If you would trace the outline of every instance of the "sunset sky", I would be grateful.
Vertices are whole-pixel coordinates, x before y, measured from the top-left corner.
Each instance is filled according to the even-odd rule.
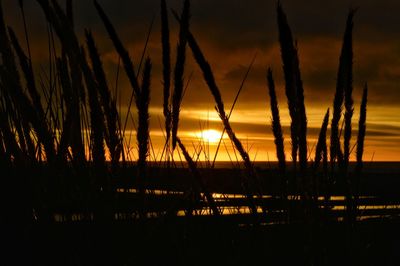
[[[329,1],[311,0],[305,1],[281,0],[286,13],[294,35],[298,42],[301,71],[304,87],[309,129],[308,138],[310,150],[315,144],[317,135],[327,108],[332,106],[339,58],[346,18],[349,8],[358,7],[354,28],[354,91],[355,111],[352,128],[357,129],[362,88],[367,81],[369,90],[366,143],[364,161],[400,160],[400,15],[400,0],[347,0]],[[266,79],[267,66],[273,68],[284,131],[287,157],[290,152],[288,127],[290,123],[285,95],[276,21],[276,0],[191,0],[191,30],[212,67],[228,112],[252,57],[257,56],[230,120],[233,128],[249,152],[252,159],[264,161],[276,160],[271,129],[271,117]],[[165,122],[162,113],[162,79],[159,0],[98,0],[110,18],[137,66],[144,47],[144,43],[151,21],[155,19],[146,54],[151,57],[153,64],[151,103],[151,136],[156,155],[163,145],[163,134],[160,126]],[[182,106],[179,134],[188,146],[197,145],[202,137],[201,130],[213,129],[205,133],[210,141],[210,153],[213,157],[215,134],[223,129],[214,107],[214,101],[188,48],[185,81],[192,75]],[[83,39],[83,30],[87,28],[92,30],[105,65],[110,87],[114,88],[118,58],[91,1],[74,1],[75,23],[78,36]],[[47,28],[44,16],[35,0],[24,1],[34,66],[37,71],[46,71],[48,60]],[[7,23],[12,26],[23,41],[23,31],[21,15],[16,0],[2,0]],[[126,77],[122,76],[119,83],[122,112],[124,116],[131,91]],[[178,32],[178,25],[171,14],[170,19],[172,57],[174,61]],[[182,1],[167,1],[168,6],[180,12]],[[218,160],[230,160],[223,145]],[[225,139],[228,150],[232,149],[229,140]],[[356,138],[353,132],[352,145]],[[131,122],[130,129],[134,130]]]

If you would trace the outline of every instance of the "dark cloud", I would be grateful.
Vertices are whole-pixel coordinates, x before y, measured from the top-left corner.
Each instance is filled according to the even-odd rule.
[[[400,1],[390,1],[323,1],[311,0],[306,3],[292,0],[282,1],[295,36],[299,41],[299,46],[303,81],[305,86],[306,100],[312,102],[319,100],[329,103],[333,97],[340,46],[347,10],[351,7],[359,7],[355,23],[355,87],[362,87],[368,80],[371,89],[370,94],[379,103],[386,102],[394,105],[400,98],[399,86],[400,82],[400,61],[399,50],[400,38],[397,32],[400,19],[396,12],[400,7]],[[263,101],[264,98],[255,99],[254,94],[265,89],[265,71],[268,65],[274,68],[276,82],[278,87],[283,87],[276,28],[275,1],[207,0],[192,0],[192,30],[197,37],[212,66],[221,89],[228,100],[233,98],[247,68],[247,64],[254,53],[258,51],[258,58],[246,82],[248,86],[241,96],[241,101],[246,104],[255,101]],[[151,19],[156,17],[148,53],[153,59],[155,87],[161,86],[159,35],[159,0],[131,1],[99,0],[114,24],[136,63],[140,56]],[[106,65],[111,66],[108,72],[115,72],[117,62],[115,53],[91,1],[74,1],[75,26],[80,37],[84,28],[92,29],[98,43],[99,49],[105,56]],[[24,1],[34,60],[45,62],[47,58],[47,29],[43,14],[36,1]],[[15,28],[21,40],[23,40],[21,17],[16,0],[4,0],[4,7],[7,22]],[[211,98],[203,96],[206,89],[200,81],[192,85],[200,84],[200,88],[188,94],[188,101],[194,100],[205,103]],[[173,52],[175,47],[177,26],[171,15],[170,20],[172,34],[171,43]],[[180,10],[183,1],[170,0],[167,5],[176,10]],[[188,71],[198,70],[196,65],[189,62]],[[159,94],[155,93],[153,99],[159,104]],[[113,59],[108,54],[114,54],[114,62],[109,62]],[[197,72],[195,76],[201,78],[201,74]]]

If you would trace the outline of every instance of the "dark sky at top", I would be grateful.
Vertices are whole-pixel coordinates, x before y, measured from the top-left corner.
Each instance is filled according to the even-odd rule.
[[[355,50],[354,55],[355,86],[360,86],[367,81],[371,84],[371,91],[382,104],[397,104],[400,98],[399,82],[400,78],[400,36],[398,28],[400,24],[398,13],[400,9],[400,2],[394,0],[340,1],[303,1],[288,0],[282,1],[294,34],[298,41],[303,77],[306,87],[311,91],[333,91],[341,40],[348,8],[358,7],[359,9],[355,18],[354,39]],[[276,17],[275,11],[276,1],[206,0],[193,0],[191,27],[216,71],[221,70],[220,74],[223,79],[240,80],[244,69],[257,50],[258,56],[250,81],[263,82],[266,67],[270,65],[275,71],[280,71],[279,53],[277,40]],[[159,46],[159,0],[128,1],[116,0],[99,0],[113,22],[125,44],[129,47],[135,61],[142,52],[142,48],[151,19],[155,15],[155,23],[151,37],[149,55],[154,58],[153,62],[158,66]],[[82,36],[84,27],[93,30],[97,38],[99,49],[104,54],[113,53],[113,47],[105,36],[105,32],[91,0],[84,0],[74,2],[75,22],[78,34]],[[46,29],[42,12],[35,0],[24,0],[27,12],[29,28],[35,51],[38,55],[35,60],[46,60]],[[15,0],[3,0],[7,21],[22,33],[20,13]],[[168,1],[169,7],[180,10],[182,1]],[[170,19],[171,27],[176,30],[176,24],[171,15]],[[238,60],[230,60],[233,56]],[[172,41],[172,48],[176,42]]]

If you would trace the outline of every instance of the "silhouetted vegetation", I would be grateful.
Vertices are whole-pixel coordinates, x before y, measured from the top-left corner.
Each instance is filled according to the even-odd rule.
[[[332,265],[323,261],[333,256],[328,249],[343,240],[329,234],[334,240],[334,245],[324,238],[333,227],[333,232],[341,232],[342,220],[353,227],[357,223],[364,226],[363,220],[385,222],[399,216],[399,200],[394,187],[374,186],[374,175],[362,170],[367,114],[367,84],[363,92],[358,128],[355,166],[350,162],[353,108],[353,50],[352,37],[354,10],[349,10],[339,62],[330,129],[330,142],[327,142],[330,113],[329,107],[323,119],[313,159],[307,137],[307,117],[303,84],[300,71],[299,52],[282,5],[277,2],[277,17],[280,47],[284,77],[284,87],[290,118],[290,153],[292,163],[287,162],[277,94],[280,88],[275,87],[272,70],[268,68],[266,78],[270,99],[271,125],[278,160],[277,167],[266,169],[257,167],[235,132],[229,119],[254,60],[250,65],[230,112],[226,111],[222,95],[213,71],[190,26],[190,0],[185,0],[181,14],[172,12],[178,22],[179,30],[175,65],[171,64],[170,31],[167,2],[160,0],[163,98],[163,115],[165,119],[165,146],[161,160],[168,161],[167,167],[149,160],[151,148],[149,112],[152,83],[152,60],[143,53],[144,64],[135,65],[106,12],[98,2],[94,0],[94,6],[121,61],[132,90],[138,122],[136,129],[137,160],[128,160],[131,151],[125,133],[126,123],[122,124],[115,93],[112,92],[94,36],[90,30],[85,31],[85,45],[81,44],[75,33],[71,0],[66,1],[66,12],[57,1],[37,0],[45,15],[49,26],[49,75],[46,81],[39,82],[33,67],[25,18],[23,1],[18,1],[23,17],[27,48],[26,52],[12,29],[6,26],[0,1],[0,164],[5,188],[12,190],[4,195],[10,202],[8,222],[32,224],[43,230],[41,226],[54,226],[58,224],[99,224],[105,222],[116,232],[118,223],[129,229],[121,235],[134,233],[140,243],[133,252],[144,257],[162,246],[159,241],[171,232],[172,242],[188,253],[172,254],[175,247],[166,243],[166,253],[171,256],[186,258],[178,264],[187,264],[191,255],[199,253],[185,250],[184,243],[191,243],[196,251],[205,243],[211,248],[210,240],[222,236],[222,250],[237,254],[244,249],[244,256],[239,256],[238,263],[252,262],[251,254],[273,247],[273,243],[262,242],[270,237],[282,245],[279,226],[286,226],[283,237],[294,235],[305,239],[302,247],[292,246],[282,253],[304,250],[305,264],[320,265]],[[239,155],[244,171],[237,169],[215,169],[213,161],[212,167],[201,168],[197,163],[198,152],[191,156],[179,135],[179,116],[185,88],[184,74],[187,57],[186,48],[190,49],[215,102],[215,109],[234,149]],[[185,161],[182,168],[169,163],[174,152],[182,152]],[[103,243],[111,244],[112,234],[103,229],[104,236]],[[245,247],[253,238],[264,244],[257,247]],[[344,121],[343,147],[339,127],[340,121]],[[384,206],[390,204],[393,208],[368,209],[367,206]],[[355,245],[358,252],[365,252],[367,248]],[[368,227],[362,228],[356,235],[368,232]],[[131,114],[129,105],[126,121]],[[210,228],[200,229],[206,223]],[[388,182],[397,183],[388,177]],[[365,207],[362,213],[359,206]]]

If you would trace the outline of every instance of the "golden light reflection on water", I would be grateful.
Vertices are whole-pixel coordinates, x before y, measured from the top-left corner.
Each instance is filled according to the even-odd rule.
[[[368,204],[360,204],[358,207],[358,211],[357,220],[360,221],[367,219],[379,218],[396,216],[399,214],[386,214],[385,211],[391,210],[395,211],[400,209],[400,204],[378,204],[374,205]],[[69,221],[74,222],[88,221],[93,221],[94,217],[94,213],[76,213],[68,214],[54,213],[53,218],[55,222],[61,223]],[[224,205],[219,207],[221,215],[242,215],[250,214],[251,212],[249,207],[241,204],[237,205]],[[331,211],[339,213],[339,217],[336,217],[337,221],[343,221],[344,217],[340,215],[340,212],[346,211],[346,198],[343,196],[332,196],[330,199],[332,204],[329,208]],[[217,204],[224,201],[229,202],[229,199],[245,198],[245,196],[240,194],[226,194],[214,193],[212,194]],[[136,212],[118,212],[114,213],[114,220],[134,220],[139,219],[139,214]],[[204,216],[213,215],[209,208],[203,207],[202,208],[194,209],[191,215],[200,216]],[[171,194],[177,194],[184,195],[184,192],[174,192],[162,190],[147,190],[146,194],[160,195]],[[166,214],[165,210],[160,212],[150,212],[146,213],[146,218],[159,218]],[[129,189],[117,188],[117,193],[139,193],[136,189],[131,188]],[[187,210],[181,209],[177,209],[176,215],[181,217],[188,215]],[[267,209],[267,213],[283,213],[286,211],[282,209]],[[287,200],[294,201],[301,201],[299,197],[295,195],[290,195]],[[321,208],[325,208],[324,197],[318,197],[318,201]],[[360,199],[374,199],[374,197],[368,196],[361,196]],[[261,214],[263,211],[261,206],[257,206],[257,212]],[[273,197],[269,195],[264,195],[263,199],[273,199]],[[377,212],[382,212],[382,214],[374,214]]]

